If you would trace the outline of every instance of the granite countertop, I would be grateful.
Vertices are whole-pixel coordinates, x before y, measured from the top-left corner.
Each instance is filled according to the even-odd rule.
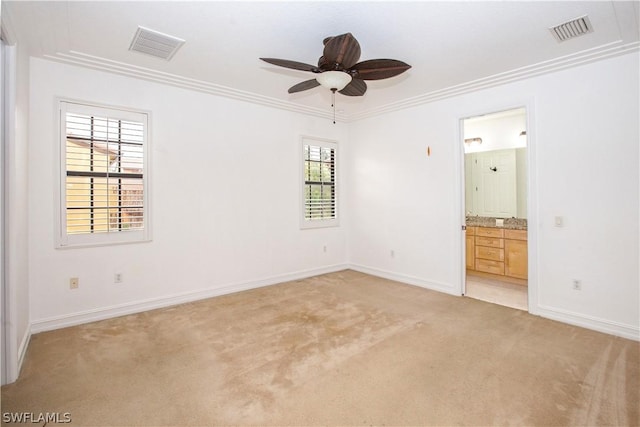
[[[475,226],[497,228],[520,230],[527,230],[527,219],[519,218],[505,218],[502,226],[496,226],[496,217],[488,217],[470,216],[466,216],[466,226]]]

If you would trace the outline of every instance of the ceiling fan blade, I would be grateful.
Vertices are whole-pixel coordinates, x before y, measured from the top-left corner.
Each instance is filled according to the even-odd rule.
[[[322,71],[316,66],[300,62],[282,59],[272,58],[259,58],[262,60],[271,64],[287,68],[304,71],[309,71],[317,73]]]
[[[347,33],[338,36],[326,38],[323,42],[325,46],[319,65],[324,70],[335,70],[337,65],[338,70],[349,68],[356,64],[360,57],[361,51],[359,43],[351,33]]]
[[[320,85],[316,79],[309,79],[311,80],[304,81],[295,85],[288,89],[288,93],[294,93],[306,90],[311,89]]]
[[[364,95],[367,89],[366,83],[362,80],[357,78],[353,78],[351,82],[343,89],[338,92],[342,94],[348,96],[360,96]]]
[[[401,61],[389,59],[375,59],[373,60],[369,60],[358,63],[350,67],[350,71],[356,71],[354,77],[365,80],[378,80],[393,77],[402,73],[411,68],[411,66]]]

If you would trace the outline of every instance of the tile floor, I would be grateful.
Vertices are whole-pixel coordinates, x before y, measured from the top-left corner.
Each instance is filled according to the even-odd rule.
[[[523,310],[528,311],[528,290],[527,286],[513,284],[492,279],[478,276],[468,273],[466,277],[466,291],[465,295],[472,298]]]

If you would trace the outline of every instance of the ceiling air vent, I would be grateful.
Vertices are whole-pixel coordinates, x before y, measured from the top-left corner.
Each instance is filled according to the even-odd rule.
[[[552,34],[559,43],[588,33],[594,31],[587,15],[580,17],[553,27],[549,28]]]
[[[184,44],[185,40],[142,27],[139,27],[130,45],[129,50],[135,51],[167,60],[167,61],[171,59],[179,48]]]

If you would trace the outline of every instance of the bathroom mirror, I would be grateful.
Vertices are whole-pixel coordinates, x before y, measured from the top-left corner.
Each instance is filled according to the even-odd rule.
[[[527,170],[526,109],[521,108],[464,119],[465,181],[465,212],[469,216],[504,218],[527,218]]]

